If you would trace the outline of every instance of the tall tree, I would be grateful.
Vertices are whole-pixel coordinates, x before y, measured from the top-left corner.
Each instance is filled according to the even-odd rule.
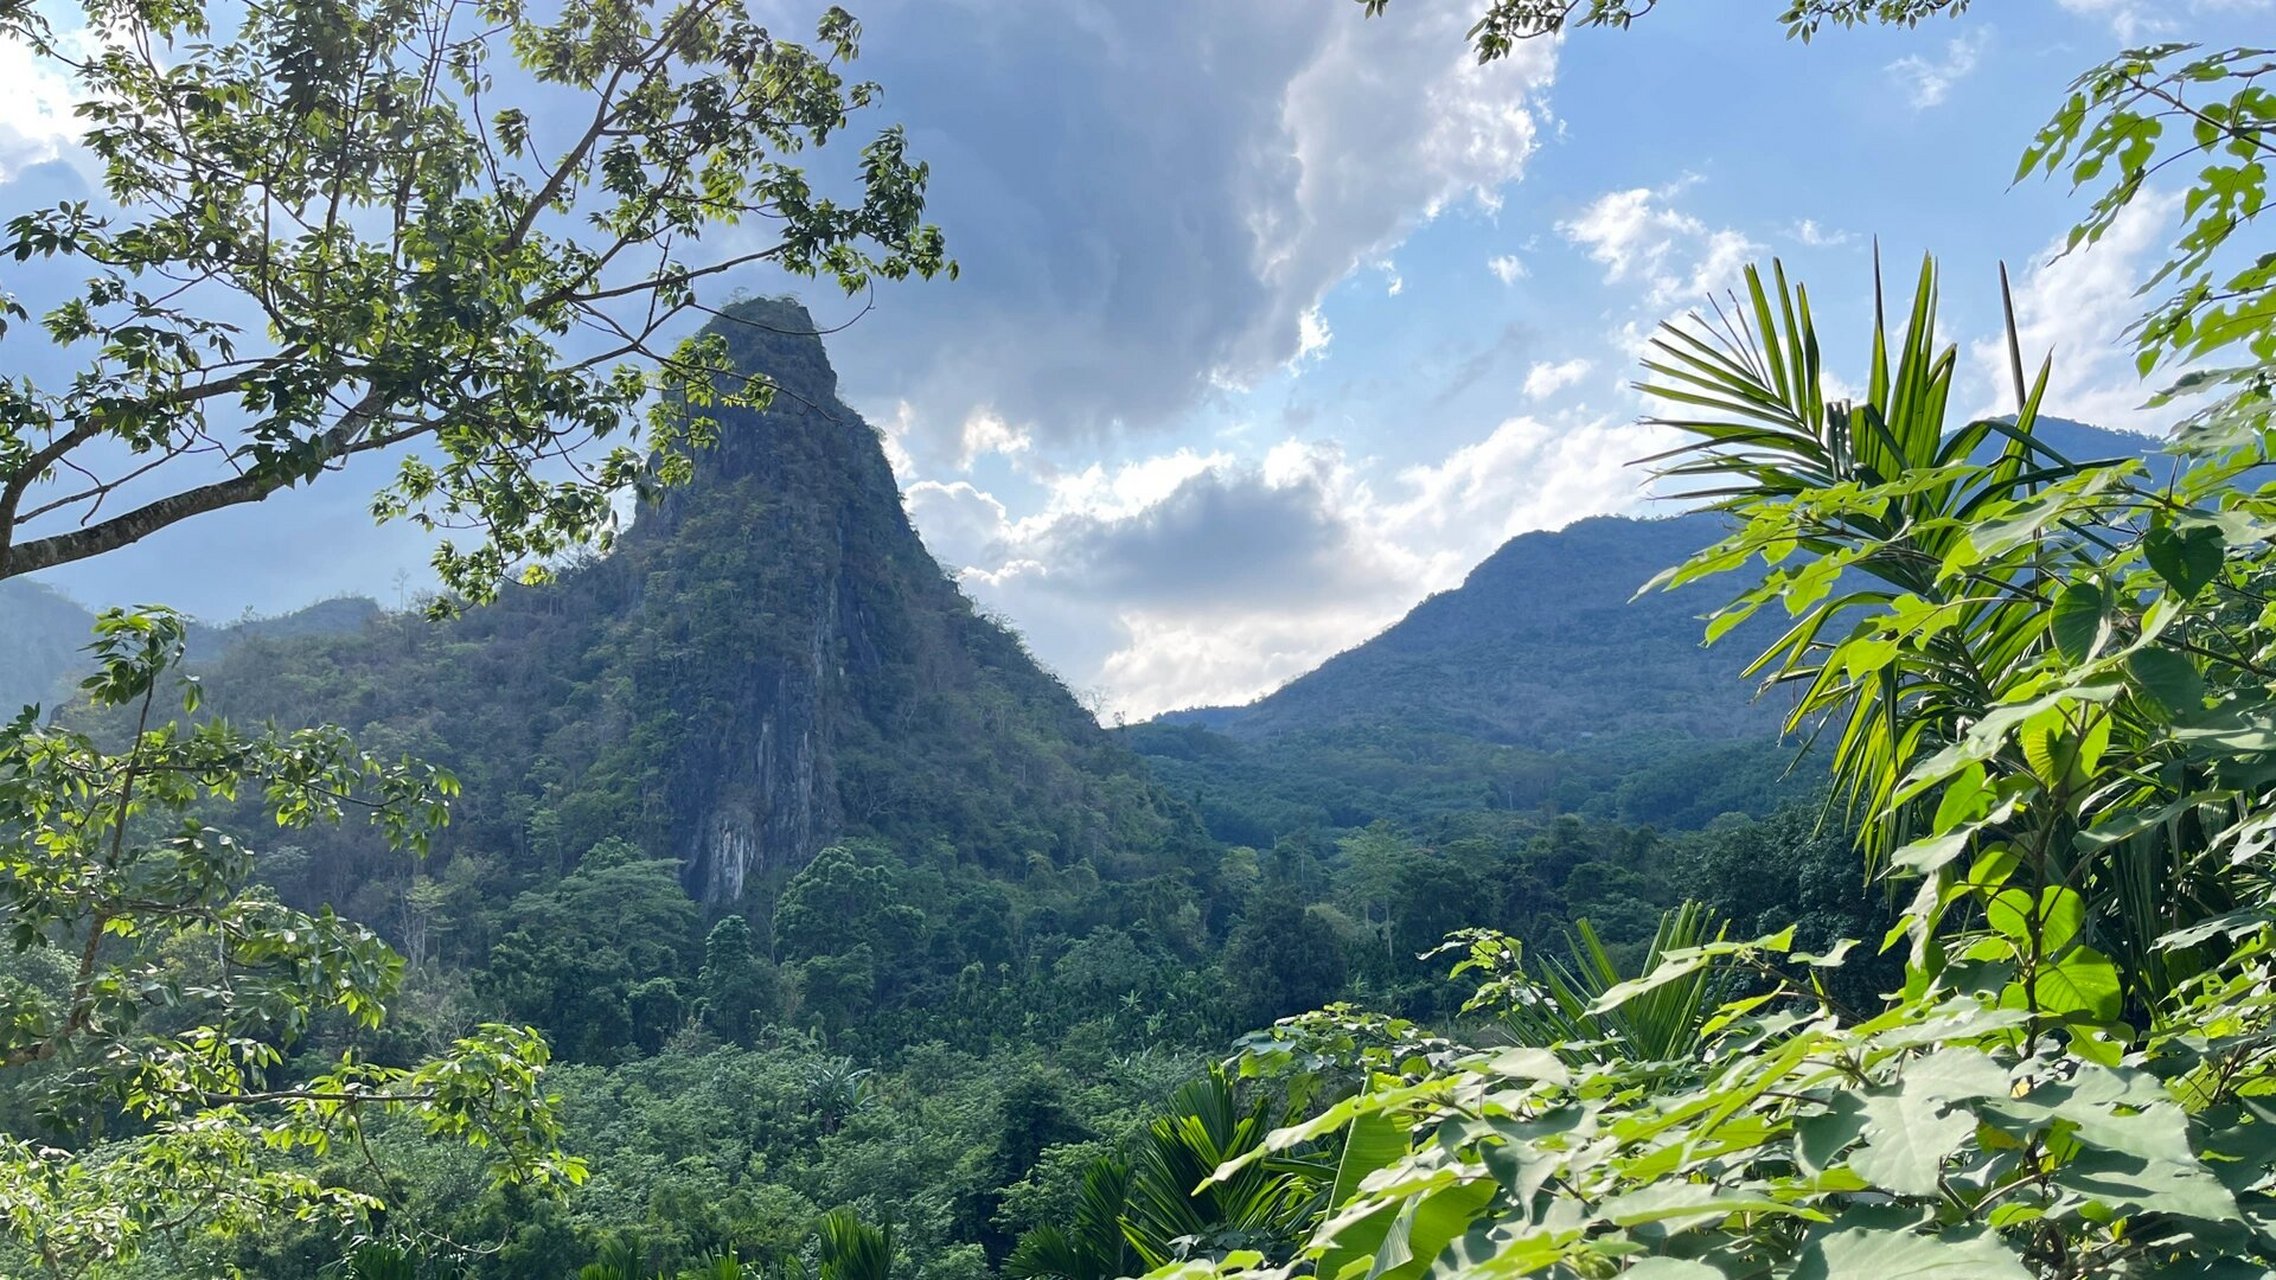
[[[685,476],[684,449],[710,435],[705,409],[720,398],[764,398],[765,378],[730,377],[721,343],[674,337],[735,268],[765,265],[863,290],[873,280],[950,271],[938,232],[921,221],[926,167],[905,157],[901,132],[887,127],[866,144],[848,200],[822,194],[789,158],[830,141],[878,91],[844,76],[860,33],[852,16],[830,8],[811,46],[778,39],[737,0],[591,0],[532,9],[515,0],[295,0],[220,11],[199,0],[87,0],[78,15],[103,38],[86,42],[29,7],[0,10],[0,34],[74,76],[104,199],[27,211],[7,222],[0,253],[86,277],[37,321],[46,339],[81,364],[68,380],[0,386],[0,579],[96,556],[203,513],[257,501],[367,454],[392,453],[398,469],[373,502],[374,513],[469,535],[440,541],[433,560],[448,587],[480,598],[508,571],[609,536],[619,491]],[[0,322],[30,319],[21,302],[0,297]]]
[[[335,730],[242,734],[223,722],[185,728],[156,714],[170,689],[168,666],[179,658],[186,629],[171,613],[112,614],[103,617],[87,698],[128,718],[115,746],[71,729],[40,727],[29,713],[0,728],[0,914],[13,949],[49,981],[0,983],[0,1092],[39,1126],[0,1135],[0,1270],[72,1275],[135,1250],[151,1233],[242,1228],[279,1216],[355,1215],[373,1207],[367,1196],[313,1179],[289,1154],[353,1140],[377,1112],[407,1113],[432,1133],[472,1139],[492,1150],[497,1176],[508,1181],[578,1179],[583,1166],[555,1149],[557,1126],[541,1081],[549,1052],[534,1031],[492,1024],[477,1028],[432,1062],[391,1069],[353,1056],[296,1070],[284,1055],[321,1017],[377,1027],[404,963],[367,929],[330,913],[292,911],[252,881],[252,851],[199,819],[202,807],[242,791],[260,795],[274,824],[292,828],[363,812],[400,848],[421,849],[454,785],[449,776],[360,754]]]

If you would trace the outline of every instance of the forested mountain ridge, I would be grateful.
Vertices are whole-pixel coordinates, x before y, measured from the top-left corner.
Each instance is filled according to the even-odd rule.
[[[1597,517],[1513,538],[1470,573],[1461,587],[1432,595],[1387,630],[1247,706],[1171,713],[1163,723],[1197,723],[1249,742],[1305,731],[1375,723],[1422,724],[1485,741],[1543,749],[1572,748],[1598,738],[1647,732],[1726,740],[1776,734],[1776,705],[1751,698],[1740,676],[1744,644],[1702,651],[1698,618],[1718,601],[1701,590],[1636,595],[1637,587],[1713,539],[1718,523],[1711,515],[1664,518]]]
[[[75,679],[92,668],[86,652],[94,624],[94,614],[60,591],[31,579],[0,580],[0,717],[12,716],[20,707],[37,704],[48,710],[69,699]],[[342,596],[272,617],[248,617],[223,625],[195,624],[190,633],[190,653],[203,657],[214,656],[241,640],[259,637],[331,634],[355,630],[374,620],[381,611],[377,603],[364,597]]]
[[[838,400],[835,375],[807,312],[793,301],[751,300],[715,320],[739,369],[765,372],[776,387],[768,409],[721,408],[718,443],[697,456],[693,481],[641,512],[612,551],[438,626],[396,617],[343,637],[257,637],[234,647],[205,671],[209,704],[226,714],[337,724],[458,771],[468,785],[443,848],[493,859],[508,891],[566,875],[593,844],[616,838],[681,867],[691,897],[730,904],[757,878],[786,876],[843,836],[877,836],[912,851],[945,841],[957,858],[1005,871],[1038,857],[1060,867],[1086,861],[1109,879],[1152,874],[1200,831],[1014,637],[977,613],[917,538],[874,430]],[[387,878],[361,847],[307,895],[340,900]]]
[[[1722,603],[1721,586],[1642,592],[1644,584],[1718,537],[1720,517],[1690,514],[1658,518],[1592,516],[1555,530],[1519,533],[1473,570],[1459,587],[1432,595],[1384,631],[1249,704],[1166,713],[1156,723],[1199,725],[1246,741],[1361,723],[1418,723],[1492,742],[1551,749],[1622,735],[1677,733],[1707,739],[1747,739],[1775,729],[1782,712],[1774,699],[1759,699],[1738,675],[1777,620],[1759,617],[1718,647],[1703,645],[1701,617]],[[2041,419],[2038,438],[2076,460],[2143,455],[2156,445],[2150,438],[2057,419]]]
[[[1454,588],[1427,598],[1391,627],[1248,705],[1173,711],[1125,733],[1173,789],[1193,797],[1220,838],[1255,843],[1302,825],[1357,826],[1381,818],[1409,824],[1461,809],[1549,809],[1623,821],[1694,829],[1729,811],[1763,814],[1806,790],[1791,771],[1796,747],[1778,740],[1789,700],[1742,678],[1743,667],[1786,625],[1783,610],[1760,613],[1713,646],[1703,644],[1703,617],[1725,601],[1723,584],[1642,593],[1643,585],[1718,537],[1719,516],[1692,514],[1658,518],[1596,517],[1513,537]],[[2151,437],[2040,418],[2037,438],[2075,462],[2146,455],[2157,446]],[[2170,459],[2151,457],[2152,475],[2170,474]]]

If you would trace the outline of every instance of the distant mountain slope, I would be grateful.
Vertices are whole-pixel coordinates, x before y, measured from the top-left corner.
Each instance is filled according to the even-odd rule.
[[[1246,708],[1205,714],[1202,724],[1248,740],[1367,723],[1419,723],[1488,742],[1547,749],[1577,748],[1598,737],[1650,734],[1716,739],[1759,737],[1774,730],[1778,710],[1750,699],[1736,677],[1745,660],[1738,643],[1711,652],[1701,649],[1699,616],[1721,601],[1709,588],[1633,596],[1640,585],[1713,539],[1718,524],[1712,516],[1660,520],[1604,517],[1582,520],[1560,531],[1520,534],[1475,569],[1461,587],[1427,599],[1391,628]]]
[[[1773,694],[1759,699],[1739,672],[1780,627],[1782,614],[1767,610],[1709,649],[1700,620],[1736,590],[1737,579],[1636,596],[1637,588],[1713,540],[1720,517],[1698,514],[1662,519],[1599,517],[1510,539],[1455,589],[1427,598],[1394,626],[1247,706],[1174,711],[1129,734],[1168,779],[1197,793],[1224,835],[1261,813],[1316,813],[1333,824],[1488,797],[1505,806],[1591,807],[1612,817],[1688,825],[1709,820],[1724,807],[1756,808],[1785,793],[1777,780],[1786,752],[1775,744],[1784,708]],[[2059,420],[2043,420],[2041,438],[2076,462],[2144,454],[2155,440]]]
[[[85,649],[91,640],[95,614],[63,594],[29,578],[0,581],[0,716],[11,716],[24,704],[38,704],[50,709],[68,697],[86,665]],[[227,625],[196,624],[189,635],[192,658],[214,658],[243,640],[261,637],[340,634],[361,629],[381,614],[377,603],[361,597],[340,597],[274,617],[249,617]]]
[[[65,678],[79,668],[82,648],[90,641],[91,614],[53,589],[26,579],[0,580],[0,719],[12,718],[25,704],[51,705],[67,682]]]

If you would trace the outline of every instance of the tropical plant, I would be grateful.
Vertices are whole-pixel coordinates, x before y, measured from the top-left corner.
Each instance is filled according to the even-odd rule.
[[[825,1213],[815,1226],[818,1263],[815,1280],[890,1280],[894,1259],[893,1233],[890,1226],[865,1225],[851,1209],[840,1207]]]
[[[1123,1214],[1127,1203],[1130,1167],[1127,1157],[1112,1155],[1095,1160],[1083,1170],[1080,1192],[1069,1224],[1044,1223],[1023,1234],[1003,1264],[1003,1274],[1011,1280],[1114,1280],[1141,1270],[1124,1229]]]
[[[1301,1156],[1255,1160],[1277,1114],[1271,1093],[1260,1091],[1244,1102],[1233,1078],[1220,1068],[1178,1088],[1163,1111],[1129,1142],[1127,1150],[1096,1159],[1084,1170],[1082,1191],[1072,1222],[1039,1226],[1022,1236],[1005,1264],[1005,1273],[1017,1280],[1105,1280],[1191,1258],[1228,1256],[1245,1250],[1285,1255],[1320,1204],[1320,1191],[1333,1179],[1333,1168]],[[1237,1161],[1239,1172],[1219,1179],[1211,1175]]]
[[[1805,979],[1724,1006],[1684,1071],[1617,1058],[1575,1061],[1538,1047],[1485,1051],[1424,1075],[1395,1075],[1307,1123],[1282,1130],[1219,1176],[1239,1176],[1252,1161],[1342,1134],[1338,1194],[1291,1268],[1254,1254],[1158,1271],[1157,1276],[1314,1274],[1321,1277],[1523,1275],[1711,1280],[1789,1275],[1864,1280],[1957,1275],[1998,1278],[2260,1273],[2276,1261],[2276,1198],[2270,1195],[2272,1140],[2265,1071],[2227,1074],[2229,1033],[2266,1036],[2275,999],[2265,952],[2198,1007],[2220,1029],[2181,1028],[2147,1038],[2133,1060],[2113,1065],[2027,1048],[2028,1013],[1973,994],[1939,991],[1854,1023],[1825,1006]],[[1778,939],[1704,949],[1706,956],[1778,968]],[[1676,955],[1677,972],[1702,957]]]
[[[1775,601],[1793,624],[1749,669],[1800,688],[1789,727],[1831,731],[1835,788],[1855,806],[1869,854],[1924,881],[1908,917],[1923,978],[1942,963],[1930,942],[1947,910],[1969,907],[1983,947],[1968,959],[2017,966],[2032,1006],[2054,1017],[2144,1015],[2207,963],[2200,947],[2161,940],[2244,907],[2257,888],[2248,866],[2266,793],[2250,762],[2266,747],[2245,729],[2266,710],[2262,609],[2265,501],[2234,483],[2259,454],[2258,441],[2210,456],[2193,450],[2170,481],[2153,477],[2139,458],[2086,462],[2060,457],[2034,434],[2049,369],[2028,380],[2010,331],[2017,415],[1945,429],[1955,352],[1934,347],[1934,269],[1924,266],[1911,315],[1897,341],[1878,323],[1863,401],[1828,403],[1806,293],[1750,273],[1748,299],[1714,337],[1673,326],[1656,341],[1648,391],[1687,412],[1663,419],[1697,441],[1666,460],[1666,475],[1708,482],[1711,502],[1734,517],[1733,533],[1662,579],[1676,585],[1762,561],[1766,572],[1708,624],[1711,638]]]
[[[487,1146],[500,1182],[577,1181],[584,1166],[557,1150],[558,1124],[541,1082],[549,1056],[543,1039],[530,1029],[484,1024],[435,1059],[407,1067],[382,1065],[351,1053],[297,1072],[285,1056],[322,1017],[376,1029],[404,965],[372,932],[331,913],[293,911],[253,882],[253,851],[200,821],[201,805],[255,795],[276,827],[305,827],[361,811],[397,848],[423,850],[455,782],[433,769],[384,762],[354,750],[337,730],[242,732],[226,723],[161,723],[156,709],[177,688],[194,712],[197,684],[171,682],[187,634],[182,618],[164,611],[108,612],[100,620],[85,696],[96,710],[126,717],[116,736],[38,725],[30,711],[0,729],[0,914],[16,954],[49,958],[54,981],[0,983],[0,1090],[39,1125],[0,1137],[0,1258],[66,1275],[133,1252],[151,1232],[232,1232],[278,1216],[357,1216],[377,1205],[368,1195],[318,1179],[290,1156],[355,1142],[373,1115],[403,1113],[429,1132]]]
[[[1714,322],[1670,325],[1655,342],[1646,388],[1692,443],[1658,461],[1730,516],[1730,535],[1662,579],[1677,584],[1759,565],[1759,577],[1708,623],[1711,636],[1776,603],[1791,620],[1753,669],[1800,689],[1790,727],[1832,736],[1828,762],[1885,876],[1919,883],[1891,943],[1910,938],[1906,987],[1887,1010],[1844,1009],[1814,974],[1840,958],[1789,956],[1792,933],[1664,950],[1651,972],[1556,1009],[1586,1036],[1719,968],[1743,967],[1750,986],[1703,1021],[1697,1048],[1662,1061],[1562,1039],[1440,1063],[1375,1055],[1368,1086],[1219,1171],[1221,1179],[1339,1133],[1358,1178],[1316,1221],[1296,1265],[1337,1280],[1394,1275],[2033,1277],[2265,1274],[2276,1258],[2276,769],[2272,515],[2276,486],[2251,487],[2271,458],[2262,435],[2183,436],[2163,477],[2135,458],[2088,462],[2061,457],[2037,436],[2047,368],[2028,378],[2011,328],[2015,416],[1949,424],[1955,354],[1934,341],[1934,269],[1927,266],[1901,332],[1877,318],[1862,400],[1830,397],[1808,299],[1774,268]],[[1218,1260],[1216,1271],[1291,1274],[1259,1254]],[[1485,998],[1534,994],[1520,984],[1489,985]]]
[[[419,1260],[412,1252],[396,1242],[384,1240],[370,1240],[357,1245],[339,1265],[340,1280],[418,1280]]]
[[[639,1239],[629,1233],[612,1236],[601,1245],[596,1260],[579,1269],[577,1280],[647,1280],[655,1274],[648,1262],[646,1249]]]
[[[1465,1010],[1488,1010],[1516,1043],[1641,1062],[1662,1062],[1690,1056],[1697,1048],[1704,1023],[1719,1003],[1718,973],[1703,966],[1682,980],[1663,983],[1634,998],[1604,1005],[1606,994],[1658,969],[1669,956],[1721,940],[1727,928],[1701,904],[1688,901],[1664,913],[1635,973],[1624,972],[1586,917],[1573,921],[1565,957],[1551,956],[1528,969],[1522,943],[1496,931],[1466,930],[1455,934],[1441,951],[1464,950],[1468,955],[1453,969],[1454,977],[1476,971],[1485,979]]]

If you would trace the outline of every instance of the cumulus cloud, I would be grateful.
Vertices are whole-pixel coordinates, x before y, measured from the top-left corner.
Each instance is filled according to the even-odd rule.
[[[0,84],[8,87],[0,96],[0,182],[13,181],[25,168],[56,159],[74,147],[84,125],[72,115],[78,97],[70,77],[52,64],[40,60],[20,42],[0,41]],[[85,32],[63,34],[66,43],[87,41]]]
[[[930,544],[980,602],[1019,620],[1033,649],[1076,687],[1099,690],[1109,711],[1134,718],[1181,706],[1247,701],[1383,628],[1431,591],[1449,588],[1508,537],[1594,514],[1635,509],[1644,499],[1631,460],[1665,447],[1660,430],[1608,420],[1519,416],[1435,462],[1395,469],[1347,456],[1335,444],[1283,441],[1255,460],[1187,449],[1054,477],[1037,513],[1020,519],[971,483],[919,483],[909,489],[909,510]]]
[[[1928,58],[1911,54],[1888,64],[1886,71],[1906,94],[1910,105],[1916,110],[1925,110],[1941,105],[1948,97],[1952,88],[1975,71],[1989,42],[1991,30],[1986,26],[1947,41],[1942,58]]]
[[[1575,217],[1558,223],[1560,234],[1605,268],[1606,283],[1636,283],[1645,286],[1647,305],[1658,308],[1693,301],[1729,285],[1760,246],[1734,228],[1712,228],[1695,215],[1673,207],[1671,201],[1688,183],[1659,188],[1639,188],[1605,193]]]
[[[1528,275],[1528,271],[1522,260],[1511,254],[1503,254],[1491,257],[1486,264],[1490,273],[1504,285],[1511,285]]]
[[[868,38],[859,70],[887,85],[886,118],[909,120],[911,151],[934,163],[931,207],[964,271],[954,289],[918,284],[884,289],[875,311],[833,343],[847,386],[876,417],[901,401],[913,406],[906,447],[935,466],[958,458],[963,424],[982,406],[1043,448],[1171,421],[1221,388],[1251,385],[1327,339],[1319,304],[1336,283],[1385,259],[1413,230],[1456,204],[1490,203],[1523,172],[1540,132],[1556,49],[1544,41],[1486,68],[1468,54],[1460,6],[1400,5],[1378,20],[1316,0],[1148,7],[1083,0],[885,0],[863,7]]]
[[[2051,352],[2053,360],[2047,411],[2105,427],[2136,430],[2163,430],[2177,415],[2170,409],[2153,413],[2141,407],[2151,390],[2137,375],[2124,331],[2143,308],[2136,290],[2160,260],[2180,202],[2176,195],[2153,193],[2137,198],[2098,243],[2065,253],[2066,236],[2052,241],[2015,284],[2018,329],[2028,374]],[[1986,397],[1984,412],[2013,412],[2012,369],[2004,339],[1996,334],[1974,343],[1971,352],[1978,382]]]
[[[1524,393],[1529,399],[1538,400],[1545,399],[1579,382],[1594,368],[1593,362],[1586,358],[1577,357],[1557,363],[1537,362],[1531,367],[1524,382]]]

